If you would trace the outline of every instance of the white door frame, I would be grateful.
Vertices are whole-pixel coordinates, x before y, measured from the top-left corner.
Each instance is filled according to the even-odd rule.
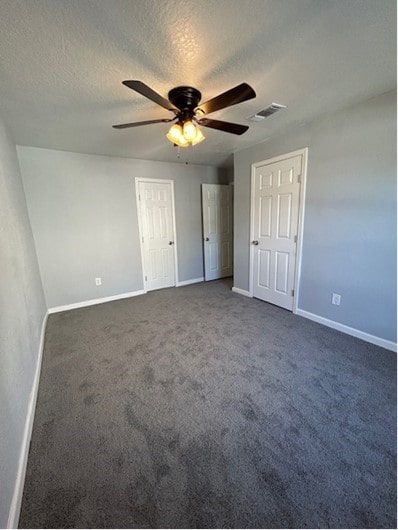
[[[143,231],[141,213],[141,204],[139,198],[139,182],[167,183],[171,185],[172,218],[173,220],[174,244],[174,266],[175,286],[177,286],[179,282],[178,274],[177,239],[175,209],[174,192],[174,181],[167,179],[160,179],[139,177],[135,177],[136,206],[137,210],[138,224],[139,231],[140,251],[142,278],[145,293],[147,293],[147,283],[145,279],[144,255],[143,242]]]
[[[303,237],[305,204],[306,188],[307,172],[308,147],[284,154],[262,161],[251,164],[251,191],[250,214],[250,244],[249,285],[249,294],[253,298],[253,278],[254,256],[254,247],[251,243],[254,238],[254,209],[255,199],[254,194],[255,190],[254,181],[256,168],[264,165],[281,161],[285,159],[300,155],[302,156],[302,171],[300,184],[298,222],[298,228],[296,252],[296,259],[294,280],[293,313],[297,313],[298,305],[300,280],[301,274],[301,265]]]

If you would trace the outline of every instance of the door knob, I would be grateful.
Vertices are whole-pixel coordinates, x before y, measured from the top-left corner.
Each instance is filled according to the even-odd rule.
[[[254,245],[258,245],[259,244],[257,240],[253,240],[255,241],[252,241],[253,246]]]
[[[174,243],[174,241],[169,241],[169,245],[173,245]]]
[[[209,241],[209,238],[207,237],[203,239],[206,241]]]

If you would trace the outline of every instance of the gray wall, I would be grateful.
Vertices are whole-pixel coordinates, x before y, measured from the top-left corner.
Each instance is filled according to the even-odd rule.
[[[200,183],[217,183],[225,178],[225,172],[210,167],[81,154],[18,146],[18,153],[46,299],[48,307],[52,307],[139,290],[143,288],[135,189],[135,177],[174,179],[175,195],[179,282],[203,277],[203,267]],[[95,277],[102,277],[102,286],[95,286]]]
[[[279,137],[236,153],[235,158],[234,286],[248,291],[249,283],[250,176],[252,163],[309,146],[307,185],[299,308],[354,328],[388,340],[396,340],[396,98],[396,92],[390,92],[291,130]],[[341,306],[331,306],[331,292],[342,294]]]
[[[15,483],[27,412],[38,356],[41,327],[46,310],[32,234],[27,211],[23,187],[15,146],[4,126],[0,122],[0,318],[0,513],[0,528],[6,528]]]

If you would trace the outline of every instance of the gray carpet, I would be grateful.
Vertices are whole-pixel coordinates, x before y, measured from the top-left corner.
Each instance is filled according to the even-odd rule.
[[[21,528],[226,528],[396,528],[396,354],[327,328],[260,301],[232,294],[228,280],[153,292],[140,297],[50,315],[47,327],[42,372],[20,521]]]

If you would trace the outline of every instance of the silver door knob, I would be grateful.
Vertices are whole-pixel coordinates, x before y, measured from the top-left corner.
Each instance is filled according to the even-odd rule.
[[[209,241],[209,238],[207,237],[203,239],[206,241]]]
[[[174,243],[174,241],[169,241],[169,245],[173,245]]]
[[[257,245],[260,243],[256,240],[255,240],[253,241],[252,242],[253,245]]]

